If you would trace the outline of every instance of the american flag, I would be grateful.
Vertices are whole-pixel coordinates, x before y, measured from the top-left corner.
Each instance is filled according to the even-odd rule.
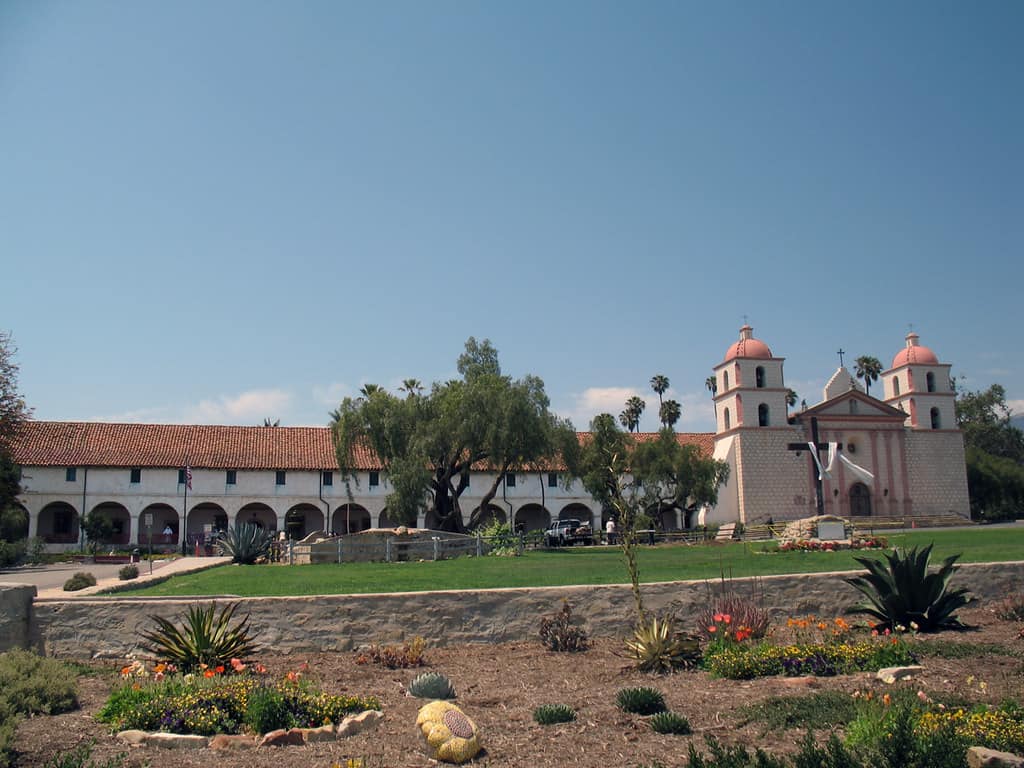
[[[186,486],[188,490],[192,490],[192,472],[190,466],[186,465],[184,469]]]

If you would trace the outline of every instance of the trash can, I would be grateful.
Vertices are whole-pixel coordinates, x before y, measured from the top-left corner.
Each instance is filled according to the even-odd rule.
[[[131,552],[131,563],[140,563],[140,552],[139,548],[134,548]]]

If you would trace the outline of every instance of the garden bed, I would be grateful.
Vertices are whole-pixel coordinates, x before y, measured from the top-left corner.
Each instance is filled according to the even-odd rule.
[[[449,675],[459,693],[455,702],[482,727],[485,752],[474,764],[497,766],[649,766],[658,761],[668,768],[685,765],[686,746],[691,742],[702,748],[704,735],[713,735],[726,744],[743,744],[792,755],[803,730],[767,729],[757,721],[742,725],[741,708],[779,695],[796,697],[823,691],[882,695],[892,690],[868,672],[820,678],[765,677],[738,681],[716,678],[701,670],[659,677],[636,672],[623,655],[621,642],[601,639],[586,653],[570,655],[545,651],[538,642],[425,649],[428,668]],[[350,696],[376,696],[386,716],[377,730],[344,741],[234,753],[189,750],[173,756],[147,748],[130,748],[116,740],[94,717],[120,681],[121,662],[93,663],[98,673],[80,677],[82,710],[51,717],[35,717],[22,723],[18,732],[19,766],[45,766],[53,757],[83,741],[95,740],[94,757],[99,763],[127,751],[126,766],[170,764],[214,768],[305,766],[328,768],[354,757],[369,757],[364,768],[426,768],[430,765],[414,723],[421,700],[405,696],[405,685],[425,668],[390,670],[374,664],[356,664],[356,653],[319,654],[290,657],[267,653],[260,656],[272,675],[282,676],[308,661],[310,675],[329,693]],[[1024,640],[1017,639],[1018,625],[1000,621],[982,607],[961,611],[962,618],[979,629],[967,632],[946,632],[910,641],[925,668],[913,681],[896,684],[923,690],[933,697],[961,695],[971,701],[996,704],[1009,697],[1020,699],[1024,668]],[[687,717],[694,728],[693,737],[654,734],[643,719],[615,708],[616,692],[630,686],[653,686],[662,691],[669,708]],[[576,722],[543,727],[532,721],[532,709],[544,703],[565,703],[578,711]],[[776,638],[785,640],[788,627],[780,626]]]

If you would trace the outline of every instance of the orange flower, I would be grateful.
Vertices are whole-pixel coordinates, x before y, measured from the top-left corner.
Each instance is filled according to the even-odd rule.
[[[891,703],[891,698],[890,694],[887,693],[883,695],[882,699],[883,703],[885,706],[889,706]]]
[[[708,631],[708,632],[713,633],[717,632],[717,626],[713,625],[707,627]]]
[[[214,677],[216,673],[212,670],[210,669],[206,669],[203,674],[205,678],[210,678]]]
[[[254,671],[258,674],[265,674],[267,671],[266,667],[260,663],[257,663],[254,667]]]
[[[166,671],[167,667],[164,663],[158,663],[154,668],[154,673],[162,673]]]
[[[218,674],[223,674],[226,668],[222,665],[218,665],[215,669],[215,673]]]

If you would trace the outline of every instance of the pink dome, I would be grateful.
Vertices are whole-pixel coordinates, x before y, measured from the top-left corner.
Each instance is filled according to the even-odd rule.
[[[752,326],[744,325],[740,330],[740,340],[728,348],[725,354],[724,361],[728,361],[737,358],[756,358],[767,359],[772,357],[772,353],[769,347],[764,342],[754,338],[752,334]]]
[[[917,334],[912,331],[906,337],[906,346],[894,356],[891,368],[897,368],[909,364],[920,364],[931,365],[940,363],[937,356],[930,348],[919,344]]]

